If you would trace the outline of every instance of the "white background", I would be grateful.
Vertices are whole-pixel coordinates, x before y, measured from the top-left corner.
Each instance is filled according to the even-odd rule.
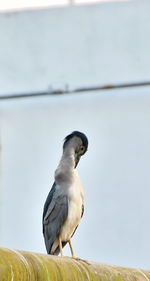
[[[0,212],[1,223],[0,240],[1,246],[38,252],[45,252],[41,225],[43,205],[47,195],[53,183],[53,175],[61,156],[63,139],[66,135],[74,130],[80,130],[87,134],[89,141],[89,152],[82,158],[78,169],[86,192],[85,212],[81,223],[73,239],[76,256],[101,262],[137,267],[150,268],[150,228],[149,221],[150,207],[149,203],[150,191],[150,175],[149,171],[150,163],[150,100],[149,87],[136,88],[102,91],[50,97],[37,97],[0,101],[0,133],[1,149],[0,160],[1,170],[0,175],[1,189]],[[150,71],[149,62],[150,41],[148,35],[150,24],[148,16],[150,5],[146,0],[130,3],[122,3],[55,9],[47,11],[26,12],[6,15],[0,15],[1,46],[0,51],[0,89],[1,95],[8,93],[19,93],[47,90],[50,84],[53,88],[64,87],[67,83],[70,88],[81,86],[101,85],[111,83],[130,82],[148,80]],[[65,254],[70,254],[66,246]]]

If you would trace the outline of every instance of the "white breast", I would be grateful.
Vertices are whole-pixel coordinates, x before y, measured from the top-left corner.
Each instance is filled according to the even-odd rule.
[[[63,226],[62,226],[60,234],[62,242],[63,241],[68,241],[71,237],[74,231],[78,225],[80,221],[82,212],[82,208],[84,196],[82,187],[77,172],[76,172],[74,176],[74,180],[68,190],[68,215],[66,220]]]

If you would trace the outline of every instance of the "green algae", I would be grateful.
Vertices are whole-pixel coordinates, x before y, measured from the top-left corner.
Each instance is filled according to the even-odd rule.
[[[55,256],[33,253],[22,251],[16,251],[0,248],[0,281],[150,281],[150,271],[121,267],[114,266],[91,262],[79,259],[74,259],[67,257],[63,257],[63,258]]]

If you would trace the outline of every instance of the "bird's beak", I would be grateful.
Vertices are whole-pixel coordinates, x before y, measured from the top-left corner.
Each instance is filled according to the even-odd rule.
[[[80,159],[81,155],[80,155],[76,153],[75,156],[75,168],[76,168]]]

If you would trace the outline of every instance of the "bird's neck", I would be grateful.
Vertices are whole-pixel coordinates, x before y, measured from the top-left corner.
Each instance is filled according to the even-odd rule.
[[[69,170],[73,170],[75,167],[75,163],[74,150],[72,149],[68,150],[70,149],[65,149],[61,158],[59,165],[60,167],[67,170],[67,171]]]
[[[70,182],[74,173],[75,167],[75,162],[74,149],[70,147],[66,147],[68,148],[64,149],[63,154],[61,158],[60,162],[55,172],[55,180],[58,181],[60,181],[58,180],[64,181],[62,180]]]

